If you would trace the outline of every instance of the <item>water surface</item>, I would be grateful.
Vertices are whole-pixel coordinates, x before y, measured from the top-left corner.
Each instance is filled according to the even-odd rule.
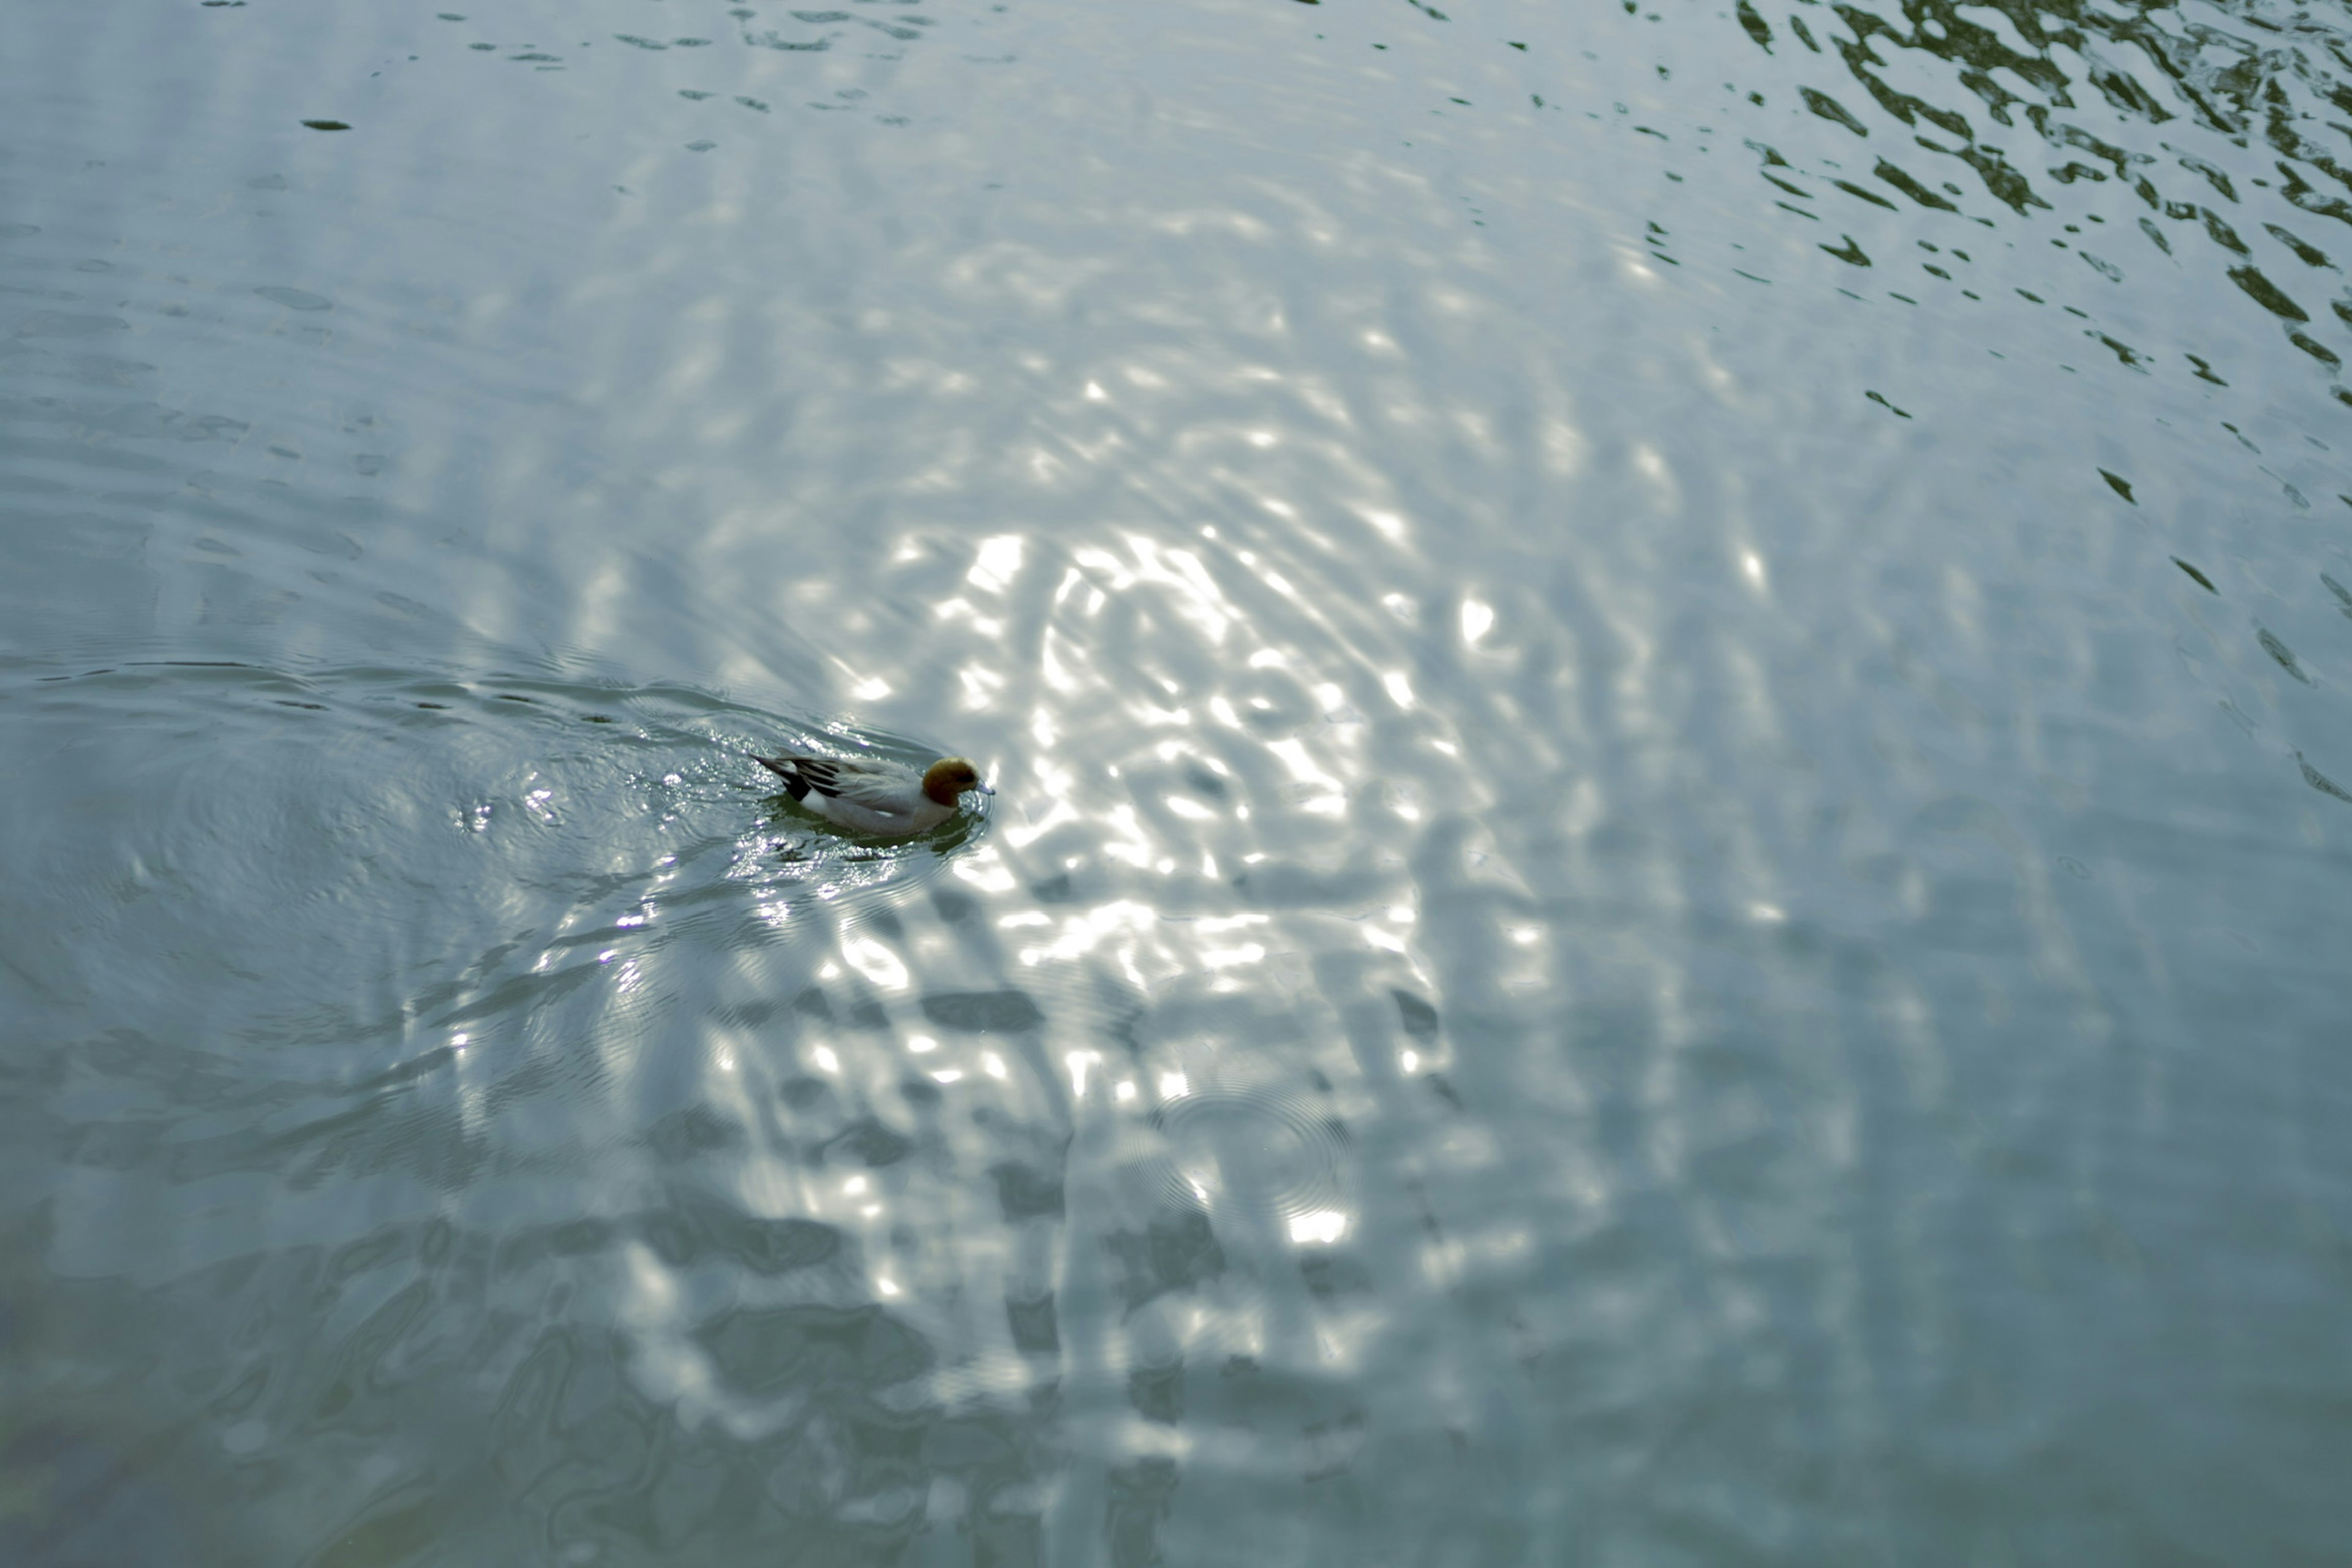
[[[771,9],[675,0],[373,8],[30,0],[0,32],[0,1555],[38,1564],[2312,1563],[2340,1553],[2352,1226],[2342,911],[2352,822],[2352,479],[2345,469],[2352,27],[2286,5],[1423,5],[1388,0]],[[968,752],[1000,790],[984,813],[904,846],[844,841],[771,794],[755,751]]]

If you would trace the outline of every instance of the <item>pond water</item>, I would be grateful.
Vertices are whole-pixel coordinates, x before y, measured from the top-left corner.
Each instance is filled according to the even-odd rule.
[[[2352,867],[2352,23],[2273,1],[883,2],[803,12],[687,0],[287,5],[277,0],[17,0],[0,28],[0,1558],[21,1564],[2046,1564],[2341,1561],[2352,1257],[2345,886]],[[777,797],[754,752],[970,753],[999,793],[928,838],[846,840]]]

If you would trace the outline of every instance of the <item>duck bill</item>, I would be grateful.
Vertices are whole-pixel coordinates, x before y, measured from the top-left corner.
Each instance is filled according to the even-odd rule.
[[[996,793],[992,787],[984,783],[979,783],[973,786],[980,795],[992,796]]]

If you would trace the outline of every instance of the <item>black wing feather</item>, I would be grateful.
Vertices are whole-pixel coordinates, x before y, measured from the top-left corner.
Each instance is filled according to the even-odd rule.
[[[835,798],[841,793],[835,764],[830,760],[813,756],[785,754],[772,758],[761,757],[753,759],[782,779],[788,793],[795,802],[803,801],[813,787],[821,795]]]

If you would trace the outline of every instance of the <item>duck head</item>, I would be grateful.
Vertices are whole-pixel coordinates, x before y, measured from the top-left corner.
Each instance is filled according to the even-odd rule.
[[[953,807],[963,791],[976,791],[984,795],[993,795],[993,790],[982,782],[973,764],[963,757],[946,757],[934,762],[923,775],[923,794],[937,804]]]

